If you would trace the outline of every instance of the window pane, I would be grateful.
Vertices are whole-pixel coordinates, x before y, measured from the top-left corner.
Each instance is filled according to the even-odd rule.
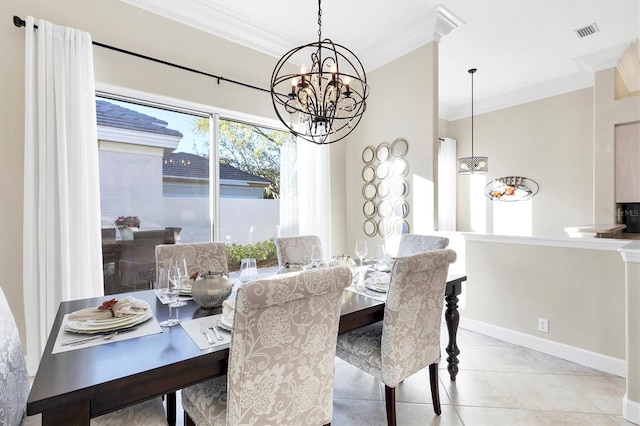
[[[295,208],[295,139],[289,132],[275,129],[257,124],[223,119],[219,119],[219,156],[220,160],[219,181],[219,194],[220,228],[221,240],[229,244],[229,264],[231,272],[237,270],[242,257],[253,257],[257,259],[259,268],[278,266],[273,241],[283,226],[290,227],[298,223]]]
[[[103,227],[106,238],[103,242],[103,254],[105,258],[105,289],[108,293],[146,289],[155,277],[155,245],[163,243],[207,241],[211,239],[211,215],[209,151],[209,117],[113,99],[97,98],[97,111],[99,150],[101,203]],[[139,225],[133,235],[129,232],[131,225]]]

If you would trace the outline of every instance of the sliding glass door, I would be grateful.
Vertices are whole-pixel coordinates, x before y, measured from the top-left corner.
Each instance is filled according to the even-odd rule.
[[[297,232],[296,145],[291,133],[269,126],[269,122],[226,113],[222,118],[213,110],[194,111],[177,106],[155,103],[109,95],[102,95],[97,98],[97,110],[105,292],[112,293],[149,288],[155,277],[155,244],[224,241],[228,246],[230,272],[236,270],[242,257],[256,257],[260,266],[274,266],[276,261],[273,238],[281,233],[292,234]]]

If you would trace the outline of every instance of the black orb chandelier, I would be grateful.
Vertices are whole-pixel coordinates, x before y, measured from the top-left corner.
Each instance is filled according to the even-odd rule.
[[[318,41],[294,48],[285,54],[277,63],[272,74],[270,91],[275,111],[280,121],[296,136],[317,144],[326,144],[338,141],[346,137],[359,123],[366,108],[366,99],[369,93],[365,72],[361,62],[352,51],[327,39],[323,40],[321,30],[322,18],[321,0],[318,0]],[[284,68],[288,62],[297,63],[303,62],[298,74],[287,73]],[[307,70],[303,60],[310,57],[312,66]]]

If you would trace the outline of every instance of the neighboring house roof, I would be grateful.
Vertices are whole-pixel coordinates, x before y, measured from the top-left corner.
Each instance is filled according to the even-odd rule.
[[[163,176],[168,177],[184,178],[209,179],[209,159],[193,154],[181,152],[175,152],[164,156],[163,161]],[[247,182],[268,186],[271,182],[264,178],[243,171],[227,164],[219,163],[220,180],[231,180]]]
[[[102,100],[96,100],[96,107],[97,125],[102,126],[113,127],[172,136],[181,138],[183,134],[176,130],[167,128],[167,122],[151,116]]]

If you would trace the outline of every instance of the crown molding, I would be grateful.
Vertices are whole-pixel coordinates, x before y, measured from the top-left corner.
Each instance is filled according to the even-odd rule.
[[[624,52],[617,62],[616,67],[628,91],[633,93],[640,90],[640,44],[637,39],[624,51]]]
[[[404,27],[403,30],[387,38],[385,42],[376,44],[370,48],[360,52],[360,58],[368,73],[390,62],[399,58],[424,45],[433,41],[439,43],[441,39],[452,31],[461,26],[465,25],[465,22],[451,11],[441,5],[430,10],[425,17],[420,17]]]
[[[213,35],[261,52],[274,57],[280,57],[282,53],[288,51],[293,45],[304,44],[302,41],[292,40],[292,36],[264,23],[258,27],[248,20],[241,14],[224,7],[224,2],[219,3],[203,0],[191,0],[188,8],[178,8],[172,7],[171,2],[162,2],[154,0],[120,0],[126,3]],[[220,17],[225,17],[216,21],[215,33],[211,28],[211,22],[206,18],[213,13]]]
[[[593,72],[601,71],[602,70],[616,67],[618,60],[623,54],[627,48],[631,45],[632,41],[628,41],[611,47],[586,54],[575,58],[576,61],[587,69]]]
[[[590,87],[594,84],[593,74],[584,71],[572,74],[556,79],[533,85],[487,100],[474,102],[474,115],[482,114],[531,102]],[[470,116],[470,109],[469,105],[459,105],[455,106],[439,105],[439,109],[440,117],[446,120],[451,121],[465,118]]]

